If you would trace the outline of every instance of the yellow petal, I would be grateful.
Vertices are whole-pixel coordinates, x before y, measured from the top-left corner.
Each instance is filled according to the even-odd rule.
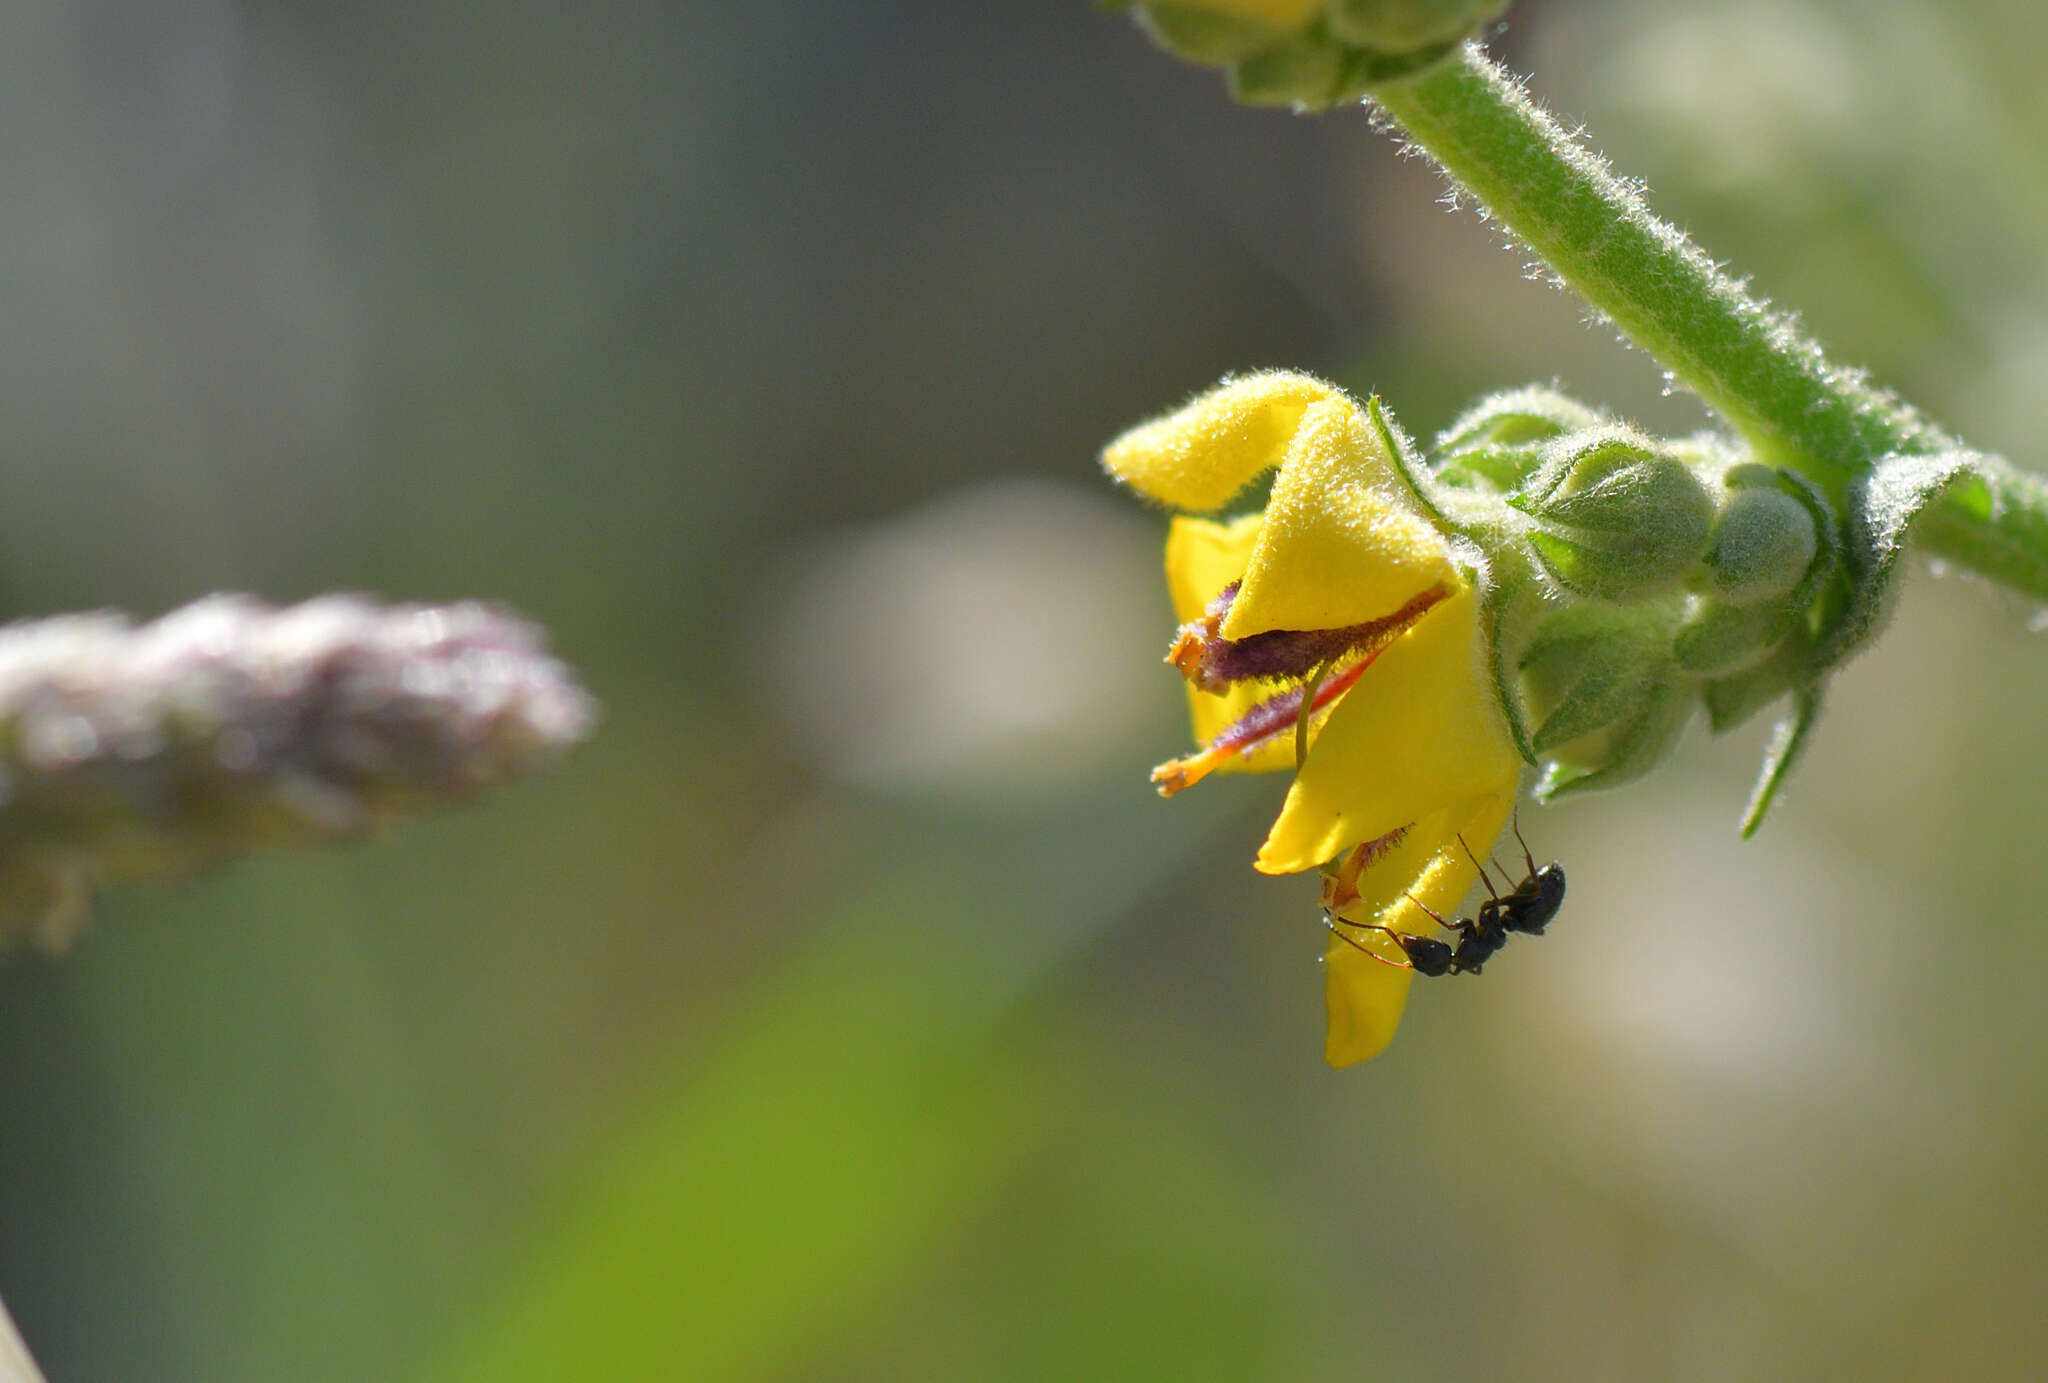
[[[1451,917],[1477,880],[1477,868],[1464,846],[1484,857],[1506,824],[1514,799],[1512,787],[1506,795],[1483,797],[1432,813],[1414,825],[1399,845],[1374,862],[1359,879],[1360,898],[1345,914],[1373,920],[1411,934],[1428,935],[1437,924],[1408,898],[1410,894],[1444,917]],[[1383,965],[1334,935],[1325,957],[1327,1028],[1326,1061],[1336,1068],[1377,1055],[1393,1040],[1415,972]],[[1400,959],[1399,949],[1381,935],[1354,931],[1347,933],[1390,959]]]
[[[1166,575],[1176,618],[1185,623],[1198,619],[1223,588],[1243,578],[1262,520],[1256,513],[1225,523],[1177,516],[1170,526],[1166,546]],[[1188,685],[1191,718],[1195,739],[1204,745],[1248,713],[1256,703],[1275,692],[1271,685],[1244,683],[1219,696]],[[1292,737],[1285,737],[1233,758],[1217,771],[1272,771],[1295,767]]]
[[[1383,440],[1355,401],[1340,394],[1309,404],[1300,417],[1281,464],[1242,589],[1219,633],[1234,640],[1270,630],[1336,629],[1386,617],[1432,586],[1460,581],[1446,540],[1418,509]]]
[[[1291,372],[1264,372],[1226,381],[1175,412],[1130,430],[1110,444],[1103,456],[1104,465],[1116,478],[1149,497],[1179,509],[1204,513],[1221,507],[1261,473],[1280,463],[1305,409],[1319,401],[1345,397],[1335,387],[1310,376]]]
[[[1165,559],[1167,583],[1176,618],[1183,623],[1197,620],[1225,587],[1244,578],[1263,517],[1255,513],[1226,523],[1180,516],[1172,520],[1167,536]]]
[[[1447,806],[1479,800],[1513,800],[1521,769],[1488,675],[1473,594],[1468,588],[1440,603],[1386,650],[1332,710],[1255,863],[1263,873],[1287,873],[1312,868],[1359,843],[1420,822]]]
[[[1325,957],[1326,1005],[1328,1011],[1325,1059],[1333,1068],[1346,1066],[1370,1058],[1385,1049],[1395,1035],[1415,972],[1381,964],[1334,936]]]

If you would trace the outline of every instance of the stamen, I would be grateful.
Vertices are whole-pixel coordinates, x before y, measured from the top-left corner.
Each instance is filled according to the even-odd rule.
[[[1166,660],[1199,689],[1220,695],[1236,683],[1251,680],[1306,677],[1316,668],[1389,641],[1411,626],[1425,611],[1451,593],[1444,585],[1432,586],[1386,617],[1350,626],[1327,630],[1271,630],[1236,640],[1222,638],[1218,632],[1238,594],[1239,583],[1231,584],[1211,603],[1201,619],[1180,626]]]
[[[1234,581],[1225,586],[1206,608],[1202,618],[1181,625],[1165,660],[1187,679],[1203,689],[1220,693],[1223,687],[1209,685],[1209,678],[1203,667],[1205,649],[1219,642],[1218,632],[1233,604],[1242,583]]]
[[[1245,716],[1226,729],[1196,754],[1170,761],[1154,769],[1151,776],[1161,796],[1171,797],[1227,763],[1233,754],[1249,754],[1280,734],[1292,730],[1301,715],[1305,686],[1288,689],[1254,706]],[[1307,709],[1312,716],[1325,710],[1357,681],[1382,650],[1376,649],[1354,665],[1321,683]]]
[[[1221,622],[1237,592],[1235,583],[1216,598],[1202,620],[1184,625],[1170,660],[1200,686],[1209,655],[1219,649],[1242,649],[1269,638],[1347,641],[1327,654],[1329,660],[1364,649],[1363,656],[1340,672],[1285,690],[1254,705],[1244,716],[1216,736],[1197,753],[1161,764],[1151,775],[1161,795],[1171,797],[1228,763],[1233,754],[1248,755],[1283,732],[1296,731],[1298,748],[1305,749],[1307,719],[1324,711],[1348,690],[1380,654],[1450,592],[1443,584],[1430,588],[1386,618],[1341,630],[1299,634],[1283,631],[1235,642],[1212,638],[1198,644],[1203,630]],[[1199,655],[1194,673],[1179,660],[1185,649]],[[1322,665],[1320,657],[1301,670],[1305,673]]]

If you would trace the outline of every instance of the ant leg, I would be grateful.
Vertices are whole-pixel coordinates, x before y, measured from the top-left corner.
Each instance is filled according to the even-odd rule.
[[[1480,875],[1483,883],[1488,890],[1490,896],[1498,901],[1499,895],[1493,885],[1484,865],[1481,865],[1476,856],[1470,849],[1461,832],[1457,838],[1468,857],[1474,864]]]
[[[1514,808],[1513,823],[1513,832],[1525,857],[1525,861],[1529,875],[1533,876],[1537,871],[1533,858],[1519,830],[1518,818],[1519,814],[1519,804]]]
[[[1377,924],[1360,923],[1338,917],[1326,911],[1324,915],[1327,928],[1333,935],[1372,959],[1391,968],[1414,970],[1413,962],[1393,960],[1381,955],[1361,941],[1340,930],[1338,924],[1364,929],[1384,932],[1390,936],[1397,936],[1391,930]]]

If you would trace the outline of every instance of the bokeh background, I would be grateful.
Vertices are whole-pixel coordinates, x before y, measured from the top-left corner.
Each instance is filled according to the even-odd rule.
[[[1314,884],[1257,878],[1247,864],[1282,784],[1226,778],[1162,804],[1145,771],[1185,743],[1156,558],[1164,520],[1108,487],[1092,459],[1108,435],[1243,366],[1300,365],[1379,393],[1422,435],[1485,389],[1549,378],[1656,428],[1689,431],[1702,415],[1375,135],[1363,117],[1250,112],[1079,0],[587,4],[16,0],[0,16],[0,603],[14,616],[107,605],[153,614],[210,590],[498,598],[543,621],[607,707],[602,733],[548,777],[354,852],[254,859],[177,888],[115,890],[73,955],[0,968],[0,1291],[56,1380],[1267,1380],[2014,1379],[2048,1361],[2048,1015],[2040,821],[2048,810],[2048,649],[2014,599],[1917,571],[1887,639],[1843,677],[1806,767],[1755,843],[1733,832],[1766,728],[1686,741],[1675,763],[1624,795],[1522,814],[1529,839],[1572,877],[1564,919],[1474,981],[1421,986],[1393,1051],[1341,1074],[1323,1067]],[[1718,256],[1977,443],[2032,462],[2048,429],[2048,109],[2038,96],[2048,17],[1992,2],[1535,0],[1515,6],[1494,44]]]

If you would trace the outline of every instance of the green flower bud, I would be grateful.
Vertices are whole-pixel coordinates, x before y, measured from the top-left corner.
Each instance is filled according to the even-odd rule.
[[[1357,83],[1351,78],[1352,54],[1320,31],[1311,31],[1285,39],[1236,63],[1227,71],[1231,96],[1245,105],[1326,108],[1363,93],[1351,91]]]
[[[1630,429],[1609,427],[1562,435],[1547,446],[1548,458],[1511,503],[1537,520],[1529,541],[1551,573],[1567,589],[1608,599],[1634,600],[1679,586],[1700,561],[1711,533],[1715,510],[1710,496],[1689,465],[1673,451]]]
[[[1545,459],[1543,444],[1567,432],[1594,428],[1604,421],[1594,410],[1554,390],[1533,387],[1494,394],[1466,412],[1438,437],[1432,450],[1438,478],[1456,489],[1485,487],[1505,492],[1520,487]]]
[[[1176,3],[1134,5],[1141,25],[1159,46],[1188,61],[1226,68],[1232,96],[1245,104],[1323,109],[1360,100],[1374,84],[1412,73],[1447,57],[1460,41],[1505,9],[1506,0],[1180,0]]]
[[[1704,561],[1707,588],[1719,599],[1732,605],[1748,605],[1787,596],[1800,586],[1820,549],[1814,516],[1803,502],[1781,489],[1774,469],[1752,462],[1732,469],[1724,480],[1731,492],[1717,517]]]
[[[1344,41],[1383,53],[1408,53],[1461,40],[1505,10],[1507,0],[1329,0],[1327,18],[1331,32]]]
[[[1182,59],[1206,66],[1228,66],[1284,42],[1290,33],[1277,16],[1227,13],[1192,4],[1156,4],[1138,7],[1136,13],[1142,27],[1158,46]]]

